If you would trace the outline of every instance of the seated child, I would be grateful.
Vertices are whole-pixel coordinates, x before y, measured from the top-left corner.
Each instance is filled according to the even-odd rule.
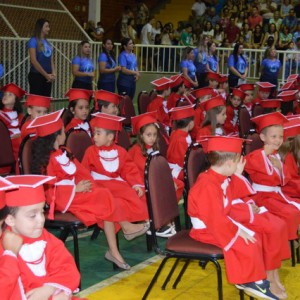
[[[188,199],[188,214],[191,216],[192,228],[189,235],[194,239],[206,243],[212,244],[222,248],[224,252],[227,279],[229,283],[235,284],[238,289],[242,289],[248,294],[266,299],[278,299],[270,290],[270,283],[266,279],[266,272],[262,252],[262,248],[259,236],[250,231],[239,223],[228,217],[230,211],[232,206],[232,200],[238,198],[238,192],[244,189],[244,182],[240,177],[243,171],[244,163],[241,157],[242,139],[231,137],[218,137],[208,138],[206,150],[211,165],[210,169],[199,175],[195,185],[191,188]]]
[[[55,187],[47,190],[47,201],[50,205],[49,219],[53,217],[54,205],[56,210],[64,213],[68,211],[72,213],[87,226],[95,224],[104,229],[109,248],[105,255],[106,259],[113,262],[122,269],[128,270],[130,267],[124,260],[118,250],[115,233],[121,226],[126,238],[131,239],[139,235],[136,233],[144,229],[144,225],[128,223],[127,219],[128,209],[131,213],[131,207],[128,208],[117,202],[118,199],[114,199],[109,190],[97,186],[89,172],[70,152],[67,148],[61,147],[65,141],[65,135],[62,121],[59,117],[62,111],[58,111],[51,114],[35,119],[30,126],[36,128],[38,137],[34,142],[33,146],[32,163],[31,170],[33,174],[47,173],[47,175],[56,176],[56,180]],[[135,221],[139,220],[131,218]]]
[[[65,96],[69,98],[68,115],[66,121],[66,126],[65,131],[66,133],[73,128],[80,128],[86,131],[91,138],[92,134],[91,129],[87,119],[89,115],[90,107],[90,100],[92,95],[92,91],[88,90],[72,88],[67,92]]]
[[[217,135],[224,135],[224,131],[222,127],[225,122],[226,118],[226,109],[225,102],[222,96],[219,95],[206,101],[201,104],[203,108],[206,113],[205,118],[201,125],[201,127],[198,131],[196,140],[200,140],[202,136]]]
[[[276,86],[268,82],[256,82],[256,95],[253,101],[253,104],[260,103],[261,100],[265,100],[269,98],[271,93],[272,88],[273,88]]]
[[[232,92],[229,98],[228,104],[226,106],[226,119],[223,128],[227,135],[231,134],[232,135],[239,135],[238,118],[238,112],[241,105],[245,97],[245,93],[239,89],[237,88],[232,88]]]
[[[297,98],[298,90],[286,90],[279,93],[277,97],[282,99],[283,100],[281,104],[281,106],[282,114],[286,115],[290,115],[293,114],[294,110],[294,101],[298,99]]]
[[[175,75],[170,77],[170,80],[172,80],[171,84],[170,82],[171,93],[167,100],[167,109],[169,110],[172,108],[177,106],[178,101],[182,98],[185,93],[185,87],[184,82],[181,75],[179,74],[180,75]]]
[[[184,180],[184,175],[183,170],[184,160],[185,154],[192,141],[191,137],[189,133],[192,129],[194,125],[194,110],[193,105],[177,107],[170,110],[171,115],[171,119],[175,128],[171,133],[170,142],[167,152],[167,159],[171,168],[173,178],[176,178],[182,181]]]
[[[249,175],[252,182],[252,187],[257,193],[252,196],[258,206],[265,206],[270,212],[284,220],[287,224],[289,241],[298,238],[297,232],[300,221],[300,200],[295,198],[291,199],[287,195],[283,193],[281,187],[287,184],[290,177],[287,167],[283,165],[277,152],[283,141],[283,123],[288,120],[278,112],[273,113],[261,115],[251,119],[257,126],[256,130],[260,134],[260,138],[264,143],[264,147],[249,153],[246,157],[246,163],[245,170]]]
[[[255,85],[253,84],[246,83],[244,84],[239,85],[239,89],[243,91],[245,94],[245,98],[244,98],[242,106],[246,107],[248,112],[251,118],[252,114],[253,102],[254,97],[254,93]]]
[[[263,114],[265,114],[278,111],[279,112],[281,112],[280,108],[281,106],[282,100],[280,99],[267,99],[265,100],[261,100],[259,104],[263,109]]]
[[[0,102],[0,120],[4,122],[7,127],[9,131],[13,149],[13,153],[16,161],[16,172],[19,173],[18,164],[18,156],[21,139],[20,125],[23,118],[21,99],[25,94],[26,92],[15,84],[13,82],[2,87],[1,90],[4,92],[2,100]],[[0,170],[0,174],[2,174],[10,172],[10,167],[2,167]]]
[[[105,90],[97,90],[99,91],[95,91],[94,97],[95,103],[94,111],[96,112],[100,112],[113,115],[118,115],[119,111],[119,106],[122,96],[119,95]],[[93,128],[92,124],[91,125]]]
[[[217,90],[220,95],[226,100],[227,100],[229,93],[228,79],[228,75],[220,74],[219,75],[219,85],[218,90]]]
[[[299,171],[300,153],[299,148],[300,150],[300,118],[295,118],[290,120],[284,124],[284,138],[285,140],[279,149],[278,152],[280,155],[283,162],[287,167],[291,178],[282,188],[283,193],[291,197],[300,198],[300,175]]]
[[[27,135],[30,135],[35,136],[36,132],[35,129],[28,129],[28,125],[30,124],[32,120],[39,116],[43,116],[43,115],[47,114],[50,106],[50,102],[51,98],[49,97],[37,95],[28,94],[26,100],[25,104],[27,108],[27,112],[30,117],[22,126],[21,129],[21,137],[22,141]]]
[[[58,299],[62,300],[79,299],[72,296],[72,292],[77,290],[80,278],[80,275],[78,271],[73,258],[62,242],[57,238],[44,229],[45,218],[44,214],[45,198],[43,184],[55,178],[47,176],[25,175],[21,176],[11,176],[6,178],[14,184],[19,185],[19,189],[6,192],[5,198],[8,209],[8,215],[4,221],[9,228],[5,229],[18,235],[23,239],[23,243],[17,257],[21,281],[24,289],[24,293],[27,299]]]

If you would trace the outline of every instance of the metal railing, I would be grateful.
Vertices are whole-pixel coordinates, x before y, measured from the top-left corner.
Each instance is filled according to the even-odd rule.
[[[4,65],[5,74],[2,80],[3,85],[13,81],[24,89],[29,90],[28,82],[27,78],[30,67],[29,55],[26,46],[28,39],[20,38],[0,38],[0,63]],[[148,46],[137,44],[135,47],[135,52],[137,57],[139,70],[145,72],[159,74],[166,76],[180,72],[180,63],[184,47],[179,46],[151,45]],[[49,40],[54,48],[54,58],[56,69],[57,79],[53,86],[52,93],[54,99],[62,99],[65,93],[71,86],[73,79],[71,68],[71,63],[72,59],[77,53],[77,46],[80,41],[56,40]],[[284,62],[278,79],[281,85],[284,81],[286,76],[292,73],[300,72],[300,51],[278,51],[279,58]],[[249,62],[249,70],[247,80],[252,81],[258,81],[260,74],[260,64],[263,58],[264,50],[250,49],[245,49],[244,53]],[[223,75],[228,73],[227,61],[229,56],[232,52],[232,48],[218,48],[218,52],[220,71]],[[91,42],[92,50],[91,56],[96,67],[97,65],[97,59],[102,50],[100,42]],[[119,55],[121,48],[120,44],[116,42],[115,47],[116,58]],[[97,77],[95,79],[94,84],[96,89]]]

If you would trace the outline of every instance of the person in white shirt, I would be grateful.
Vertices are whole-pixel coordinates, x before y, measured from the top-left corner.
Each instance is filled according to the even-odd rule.
[[[151,40],[152,28],[155,21],[155,19],[154,17],[150,17],[148,23],[145,24],[142,29],[141,34],[141,44],[148,45],[152,44],[151,43]]]
[[[206,6],[204,2],[201,0],[196,0],[194,4],[192,6],[191,11],[192,9],[192,14],[194,22],[192,23],[197,23],[197,22],[201,24],[202,25],[204,19],[204,15],[206,10]]]

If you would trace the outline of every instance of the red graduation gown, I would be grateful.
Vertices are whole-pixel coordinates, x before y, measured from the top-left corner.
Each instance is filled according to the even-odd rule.
[[[257,242],[246,244],[244,240],[239,236],[239,230],[229,217],[232,206],[232,200],[237,197],[234,191],[240,190],[236,187],[245,183],[236,176],[232,176],[230,179],[210,169],[205,172],[200,174],[195,184],[190,191],[188,199],[188,214],[190,215],[193,226],[189,235],[196,240],[216,245],[224,249],[224,255],[226,268],[227,278],[230,283],[239,284],[260,280],[266,277],[265,269],[260,238],[256,235]]]
[[[156,111],[156,116],[158,121],[169,127],[170,125],[170,119],[169,117],[167,108],[164,103],[165,99],[162,96],[158,95],[148,104],[147,111],[147,112],[151,112]]]
[[[108,189],[98,187],[91,176],[89,172],[76,158],[66,161],[59,159],[67,153],[63,149],[59,149],[51,153],[47,169],[47,175],[52,176],[56,176],[55,188],[49,188],[47,192],[47,202],[51,203],[52,199],[55,198],[55,209],[62,212],[70,211],[87,226],[98,224],[99,227],[103,228],[103,221],[117,222],[121,220],[121,214],[118,210],[113,197]],[[84,193],[75,191],[77,184],[83,180],[90,180],[92,183],[92,188],[91,192]],[[118,229],[121,228],[117,224]]]
[[[288,236],[289,240],[298,238],[297,232],[300,221],[300,210],[295,206],[300,204],[299,199],[294,198],[292,199],[283,193],[281,187],[287,183],[290,177],[286,166],[282,165],[282,172],[272,166],[271,162],[262,148],[249,153],[246,157],[245,171],[248,173],[250,178],[253,183],[253,188],[257,192],[253,197],[258,206],[265,206],[270,212],[284,220],[286,222],[288,230]],[[291,203],[287,201],[294,201],[295,205]]]
[[[137,167],[125,149],[113,143],[113,144],[107,147],[106,146],[98,147],[95,145],[90,146],[85,153],[82,163],[85,167],[91,171],[91,175],[100,187],[108,188],[112,194],[117,204],[118,211],[122,212],[123,221],[135,222],[148,219],[148,212],[145,194],[140,199],[133,187],[136,186],[144,187],[144,184]]]
[[[130,156],[137,166],[140,172],[141,178],[144,178],[144,174],[147,157],[142,154],[141,148],[138,144],[134,144],[128,151],[128,152]],[[174,182],[177,188],[176,189],[176,194],[178,202],[181,199],[184,187],[184,183],[180,180],[176,178],[173,177]]]
[[[226,106],[226,117],[227,115],[225,122],[223,126],[223,128],[226,133],[226,135],[231,134],[238,134],[239,130],[238,129],[238,108],[236,108],[234,109],[231,105],[227,105],[229,106]]]
[[[205,111],[202,111],[201,104],[195,109],[194,122],[194,126],[191,132],[191,136],[193,140],[196,140],[198,132],[201,128],[201,124],[203,123],[205,116]]]
[[[70,129],[74,128],[76,129],[80,128],[83,129],[88,133],[90,137],[92,136],[92,132],[90,126],[88,122],[80,120],[81,119],[72,118],[70,122],[67,125],[65,129],[66,134]]]
[[[26,121],[23,125],[21,129],[21,140],[22,140],[28,135],[36,135],[36,129],[34,128],[28,128],[28,125],[33,121],[30,119]]]
[[[168,98],[167,103],[167,109],[170,110],[172,108],[176,107],[176,105],[178,101],[182,96],[178,94],[173,92],[173,94],[172,92]]]

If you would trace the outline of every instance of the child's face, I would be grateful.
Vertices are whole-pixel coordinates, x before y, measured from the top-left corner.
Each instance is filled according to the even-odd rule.
[[[84,121],[87,119],[89,112],[89,103],[87,100],[83,99],[78,99],[76,105],[72,110],[73,114],[74,114],[74,118],[77,119]]]
[[[240,106],[241,102],[241,98],[240,98],[236,96],[232,96],[230,100],[231,103],[234,108],[236,108]]]
[[[40,202],[42,203],[32,205],[24,206],[19,207],[15,215],[8,215],[5,221],[12,229],[13,232],[20,235],[31,238],[37,238],[41,236],[44,226],[45,219],[44,212],[44,208],[45,202]]]
[[[223,125],[225,122],[227,116],[226,115],[226,109],[227,108],[223,107],[222,111],[216,115],[216,118],[217,124]]]
[[[209,87],[216,89],[217,88],[219,83],[217,82],[219,81],[209,79]]]
[[[117,115],[119,111],[118,108],[118,106],[117,105],[113,103],[108,103],[110,104],[106,107],[102,106],[102,108],[101,112],[104,113],[112,115]]]
[[[283,142],[283,127],[281,126],[271,126],[266,129],[265,133],[261,133],[260,136],[261,139],[264,143],[266,145],[272,146],[272,148],[277,151]]]
[[[238,163],[239,163],[240,156],[238,156],[234,159],[231,159],[226,161],[225,163],[226,167],[225,170],[226,174],[223,175],[230,176],[232,175],[236,172]]]
[[[260,91],[258,93],[261,99],[265,100],[268,99],[268,98],[270,94],[270,92]]]
[[[2,102],[4,106],[4,107],[9,109],[13,108],[15,104],[16,98],[15,94],[14,94],[10,92],[4,92],[2,100]]]
[[[31,106],[33,107],[28,107],[27,111],[28,113],[31,117],[31,119],[35,119],[37,117],[45,115],[48,113],[48,109],[45,107],[35,106]]]
[[[65,144],[66,137],[64,128],[62,128],[61,133],[57,136],[56,141],[59,147],[60,146]]]
[[[149,124],[145,129],[142,135],[141,135],[143,142],[147,145],[152,147],[153,146],[157,139],[157,134],[158,130],[156,126],[153,124]]]
[[[94,132],[94,140],[95,144],[97,147],[106,146],[110,146],[113,140],[114,136],[111,134],[110,133],[108,134],[104,129],[95,127]]]
[[[243,103],[251,103],[253,100],[253,91],[251,90],[247,91],[245,91],[246,96],[245,97],[243,101]]]

